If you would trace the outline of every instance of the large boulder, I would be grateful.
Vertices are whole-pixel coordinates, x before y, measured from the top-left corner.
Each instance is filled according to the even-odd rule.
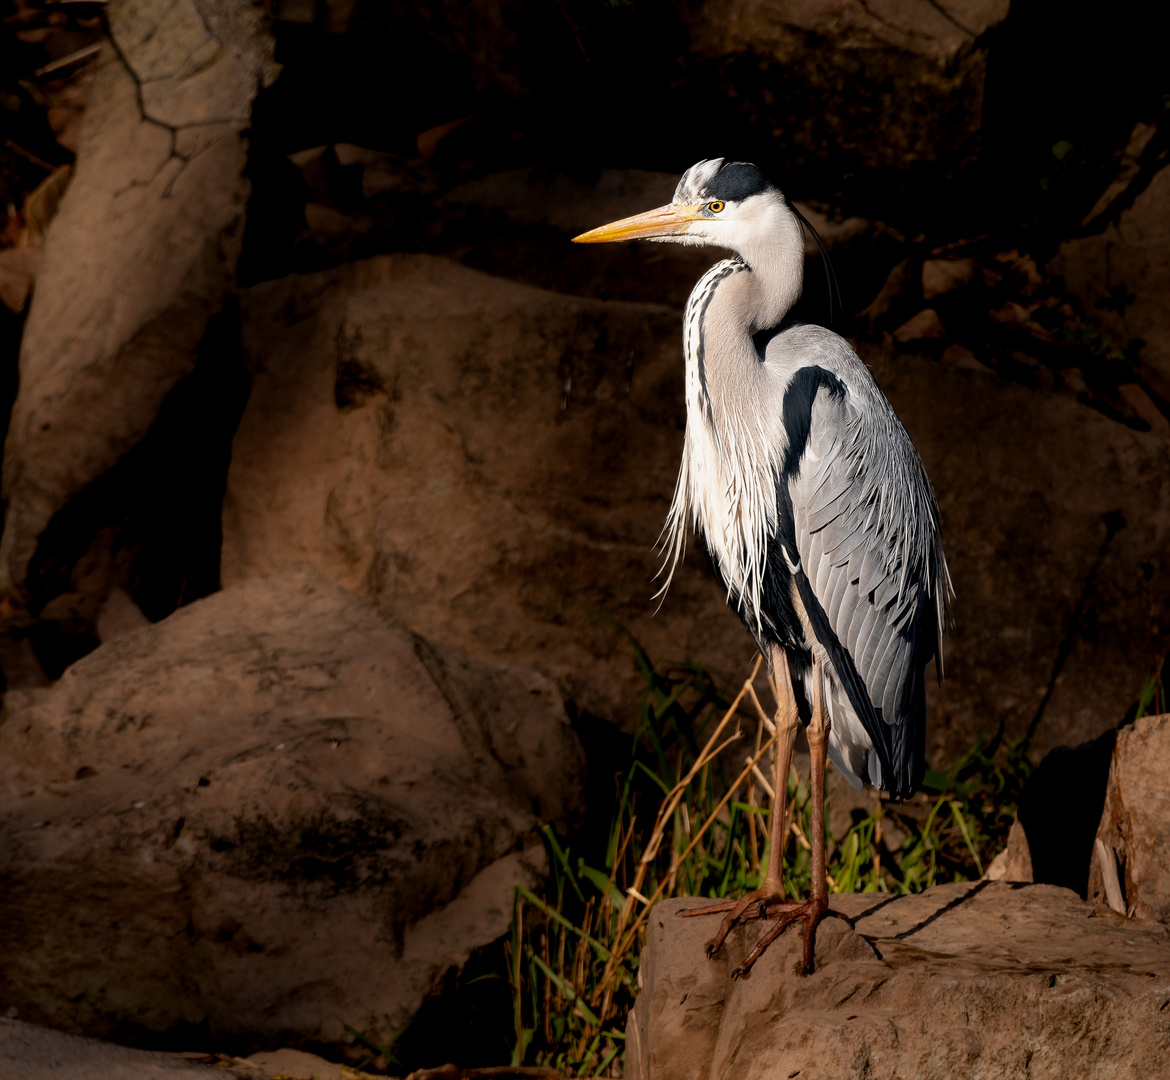
[[[1170,772],[1170,714],[1143,717],[1118,732],[1109,769],[1108,784],[1089,877],[1089,897],[1141,919],[1155,919],[1170,926],[1170,791],[1166,782]]]
[[[1011,0],[966,0],[946,5],[898,0],[720,0],[664,5],[613,4],[590,11],[587,18],[526,0],[440,0],[428,6],[420,37],[443,57],[418,77],[433,80],[431,99],[450,102],[452,84],[471,84],[479,94],[512,100],[529,113],[564,125],[563,142],[596,146],[596,157],[646,160],[647,148],[661,160],[710,147],[712,136],[791,162],[832,162],[837,184],[843,171],[887,170],[898,175],[915,166],[933,166],[934,176],[970,153],[970,140],[982,126],[989,34],[1007,17]],[[545,134],[541,146],[558,146],[557,135]],[[454,112],[433,118],[434,124],[460,115]],[[497,130],[493,152],[503,140]]]
[[[777,135],[812,157],[846,156],[864,169],[904,170],[919,164],[953,160],[981,124],[988,55],[984,35],[1007,17],[1010,0],[967,0],[959,6],[893,0],[738,0],[732,3],[707,1],[691,9],[691,45],[696,54],[715,60],[735,74],[738,110],[757,125],[774,124]]]
[[[941,71],[967,53],[983,34],[1005,20],[1011,0],[967,0],[950,8],[915,3],[908,0],[737,0],[727,4],[703,3],[699,23],[708,33],[721,35],[714,42],[723,53],[735,48],[782,55],[793,50],[795,35],[804,34],[838,42],[841,49],[871,52],[886,47],[934,63]]]
[[[673,492],[685,414],[677,313],[665,307],[580,300],[512,283],[434,257],[398,255],[252,287],[243,300],[245,356],[254,373],[252,393],[234,442],[224,509],[222,573],[225,585],[302,560],[433,638],[473,654],[533,666],[553,676],[579,709],[614,719],[632,716],[642,688],[630,648],[615,619],[641,639],[653,656],[700,660],[729,677],[745,675],[755,650],[696,552],[655,618],[656,541]]]
[[[1160,925],[1127,920],[1055,886],[982,882],[939,886],[914,896],[847,895],[833,897],[831,906],[852,916],[853,928],[831,918],[818,931],[815,974],[805,978],[794,973],[801,949],[800,930],[785,933],[742,980],[729,975],[764,929],[758,921],[736,929],[712,962],[704,954],[717,920],[679,917],[679,911],[703,902],[690,899],[663,902],[651,916],[641,968],[640,992],[627,1027],[625,1076],[637,1079],[734,1076],[742,1080],[802,1076],[837,1080],[969,1076],[990,1078],[1145,1077],[1165,1072],[1166,1002],[1170,996],[1170,939]]]
[[[20,354],[20,383],[4,450],[3,486],[6,514],[0,550],[0,594],[17,610],[28,601],[27,574],[41,535],[55,514],[145,436],[169,391],[195,367],[197,348],[232,279],[240,247],[248,186],[243,173],[252,100],[271,63],[271,44],[255,6],[243,0],[117,0],[107,6],[110,39],[103,47],[78,149],[77,169],[49,231]]]
[[[535,882],[544,863],[537,828],[575,813],[583,781],[581,753],[554,685],[532,670],[463,660],[389,621],[363,600],[305,570],[240,585],[189,606],[159,624],[126,634],[73,665],[52,689],[10,692],[0,733],[0,873],[4,882],[0,958],[5,974],[0,1003],[28,1019],[93,1035],[124,1038],[200,1025],[215,1039],[346,1041],[344,1024],[384,1039],[402,1027],[452,967],[508,930],[514,884]]]

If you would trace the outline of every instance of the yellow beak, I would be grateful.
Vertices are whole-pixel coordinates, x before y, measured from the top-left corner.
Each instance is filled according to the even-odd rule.
[[[676,235],[687,232],[692,222],[700,219],[700,205],[684,206],[670,204],[593,229],[573,238],[573,243],[602,243]]]

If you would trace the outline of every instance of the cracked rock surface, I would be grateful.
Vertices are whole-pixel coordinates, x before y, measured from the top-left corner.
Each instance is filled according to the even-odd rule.
[[[716,918],[679,918],[678,912],[703,900],[667,900],[652,915],[641,970],[641,989],[627,1029],[626,1076],[640,1080],[735,1077],[740,1080],[804,1076],[833,1080],[953,1077],[1136,1078],[1164,1075],[1170,1056],[1170,939],[1161,924],[1126,920],[1106,908],[1084,903],[1068,890],[1046,885],[1015,886],[987,881],[939,886],[906,898],[877,894],[832,897],[832,906],[854,918],[853,929],[837,919],[820,924],[814,975],[799,978],[800,932],[790,931],[773,944],[744,980],[732,981],[729,974],[764,930],[758,921],[736,929],[713,961],[706,960],[705,945],[715,935]]]
[[[104,44],[83,126],[74,177],[46,237],[43,260],[20,351],[20,384],[4,451],[3,494],[7,507],[0,553],[0,593],[18,608],[27,600],[26,577],[41,533],[57,511],[144,437],[167,394],[195,365],[196,349],[232,281],[239,252],[248,186],[242,174],[247,148],[242,132],[249,119],[251,102],[271,63],[271,44],[252,5],[242,0],[119,0],[108,5],[110,39]]]
[[[5,915],[0,930],[6,1001],[21,1018],[108,1038],[140,1041],[146,1033],[206,1025],[213,1039],[345,1041],[344,1023],[384,1040],[404,1025],[451,968],[508,930],[514,884],[534,884],[545,870],[537,828],[575,812],[581,789],[582,755],[553,684],[531,670],[469,661],[432,646],[310,571],[296,570],[233,587],[103,646],[73,666],[53,689],[11,692],[0,732],[0,874],[5,882]]]

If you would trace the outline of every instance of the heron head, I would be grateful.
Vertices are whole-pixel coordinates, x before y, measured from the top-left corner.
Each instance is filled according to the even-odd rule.
[[[741,253],[762,237],[770,234],[781,217],[792,215],[779,189],[769,182],[755,165],[718,158],[700,161],[684,172],[670,204],[596,228],[573,238],[575,243],[599,243],[643,239],[688,244],[721,246]]]

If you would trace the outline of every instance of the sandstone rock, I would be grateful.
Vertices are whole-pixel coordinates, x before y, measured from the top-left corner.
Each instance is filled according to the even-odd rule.
[[[924,261],[922,272],[923,298],[929,302],[940,296],[972,283],[975,279],[979,269],[974,259],[929,259]]]
[[[26,245],[0,251],[0,301],[12,311],[18,314],[23,312],[36,278],[40,262],[41,252],[39,246]]]
[[[1104,810],[1096,837],[1100,845],[1089,875],[1089,897],[1100,903],[1110,902],[1108,884],[1117,882],[1124,911],[1141,919],[1155,919],[1170,925],[1170,791],[1166,785],[1170,769],[1170,714],[1144,717],[1118,732],[1110,768]]]
[[[561,64],[596,87],[591,101],[611,113],[581,117],[584,138],[636,148],[638,135],[668,153],[684,139],[691,113],[676,128],[673,117],[661,116],[662,131],[678,133],[673,144],[645,124],[630,125],[623,111],[635,92],[652,93],[648,106],[706,108],[710,95],[722,97],[720,132],[748,127],[752,140],[782,139],[780,154],[855,162],[859,168],[897,170],[970,152],[963,144],[980,128],[987,66],[986,34],[1006,18],[1010,0],[965,0],[945,6],[902,0],[717,0],[656,9],[648,18],[629,12],[597,13],[578,31],[570,20],[549,19],[547,9],[517,0],[477,0],[472,4],[443,0],[428,9],[427,31],[460,66],[461,74],[481,92],[529,102],[561,83],[548,74],[551,64]],[[577,63],[597,51],[634,70],[607,71],[599,77]],[[684,93],[676,83],[668,96],[658,97],[666,88],[638,78],[647,71],[688,85]],[[685,74],[662,55],[661,43],[686,56]],[[626,35],[616,49],[606,36]]]
[[[207,1066],[172,1055],[138,1050],[51,1030],[9,1018],[0,1018],[0,1074],[7,1080],[207,1080],[209,1075],[218,1080],[254,1080],[265,1074],[246,1067],[234,1068],[221,1064],[210,1074]]]
[[[1140,180],[1143,164],[1142,160],[1157,132],[1157,125],[1138,122],[1133,129],[1126,146],[1121,155],[1115,175],[1082,221],[1082,225],[1091,227],[1094,223],[1101,224],[1100,219],[1106,216],[1121,203],[1134,184]]]
[[[195,350],[230,281],[239,249],[247,186],[242,174],[247,149],[241,132],[249,121],[251,101],[270,63],[271,47],[254,6],[240,0],[122,0],[107,5],[110,39],[101,53],[79,148],[76,173],[46,238],[44,256],[22,343],[19,388],[4,453],[3,493],[7,508],[0,554],[0,591],[19,606],[26,598],[26,573],[39,537],[55,513],[143,437],[168,391],[195,365]]]
[[[1005,849],[994,857],[985,874],[987,880],[1012,882],[1031,883],[1034,879],[1031,854],[1027,836],[1018,818],[1012,824]]]
[[[826,143],[840,143],[864,162],[864,167],[902,169],[921,161],[936,161],[959,149],[963,139],[979,129],[988,56],[980,37],[1007,17],[1010,0],[970,0],[945,7],[900,0],[738,0],[733,3],[706,2],[696,7],[691,22],[692,48],[700,55],[723,60],[736,56],[772,63],[774,78],[755,104],[761,120],[776,114],[776,103],[783,100],[789,86],[804,99],[817,101],[818,123],[805,132],[793,121],[784,133],[812,154],[823,156]]]
[[[1051,268],[1063,277],[1067,288],[1079,301],[1086,314],[1106,328],[1118,348],[1124,348],[1134,339],[1142,339],[1139,370],[1163,400],[1170,400],[1170,317],[1164,299],[1170,287],[1170,167],[1163,167],[1134,199],[1101,233],[1064,242]]]
[[[228,585],[294,562],[309,561],[331,580],[362,593],[427,636],[473,655],[509,660],[550,673],[579,708],[612,719],[632,717],[642,686],[628,642],[606,618],[621,620],[655,657],[695,658],[738,680],[745,676],[755,650],[696,551],[656,616],[652,597],[659,560],[653,548],[673,492],[684,424],[678,315],[660,306],[588,302],[522,286],[426,256],[390,256],[326,273],[256,285],[242,301],[246,356],[254,372],[252,395],[234,442],[224,510],[223,582]]]
[[[96,630],[98,638],[104,643],[149,625],[149,620],[124,589],[117,588],[111,592],[96,620]]]
[[[964,370],[983,373],[987,371],[987,365],[982,364],[970,350],[958,345],[950,345],[942,352],[940,359],[944,364],[948,364]]]
[[[908,291],[911,283],[910,265],[912,261],[906,258],[893,267],[872,301],[859,314],[859,318],[865,319],[869,334],[872,335],[876,325]]]
[[[928,308],[921,311],[895,330],[893,335],[894,339],[900,343],[904,344],[925,339],[937,339],[945,336],[946,330],[937,312],[932,308]]]
[[[5,974],[1,1003],[36,1021],[107,1037],[138,1037],[184,1024],[203,1025],[213,1039],[348,1041],[343,1024],[384,1039],[402,1026],[451,967],[508,930],[513,885],[536,881],[544,861],[536,831],[541,822],[573,814],[581,783],[581,754],[553,684],[533,671],[464,660],[435,650],[352,595],[305,570],[253,581],[192,604],[161,623],[120,637],[73,665],[52,689],[9,692],[0,737],[0,873],[5,883],[0,958]]]
[[[872,50],[885,45],[930,61],[944,70],[962,56],[983,33],[1000,23],[1007,16],[1011,0],[966,0],[947,9],[928,7],[905,0],[845,0],[738,0],[717,10],[714,4],[703,5],[703,18],[710,21],[711,31],[720,30],[725,50],[750,48],[762,52],[783,49],[794,31],[835,39],[846,50]]]
[[[703,901],[679,900],[661,903],[650,920],[641,973],[641,989],[627,1029],[626,1076],[640,1080],[687,1076],[746,1080],[803,1075],[821,1078],[892,1077],[1144,1077],[1164,1072],[1170,1023],[1170,940],[1160,925],[1128,921],[1056,887],[985,883],[938,886],[914,897],[855,895],[832,897],[834,908],[852,915],[854,930],[834,919],[823,923],[817,936],[817,971],[807,979],[795,975],[801,936],[794,930],[779,938],[744,980],[732,981],[729,974],[762,931],[759,922],[734,931],[714,962],[703,951],[717,924],[711,919],[681,919],[676,912]]]
[[[342,1066],[325,1060],[316,1055],[289,1049],[280,1049],[251,1055],[244,1060],[267,1076],[280,1077],[290,1080],[346,1080]],[[352,1070],[345,1070],[352,1076]]]
[[[46,231],[59,210],[61,201],[72,180],[73,168],[70,164],[58,167],[33,190],[24,197],[23,214],[25,222],[24,235],[30,244],[38,246],[42,244]]]
[[[1134,382],[1120,384],[1117,388],[1117,392],[1134,413],[1149,426],[1150,430],[1164,438],[1170,435],[1170,418],[1155,401],[1153,396],[1158,392],[1151,387],[1150,391]]]

